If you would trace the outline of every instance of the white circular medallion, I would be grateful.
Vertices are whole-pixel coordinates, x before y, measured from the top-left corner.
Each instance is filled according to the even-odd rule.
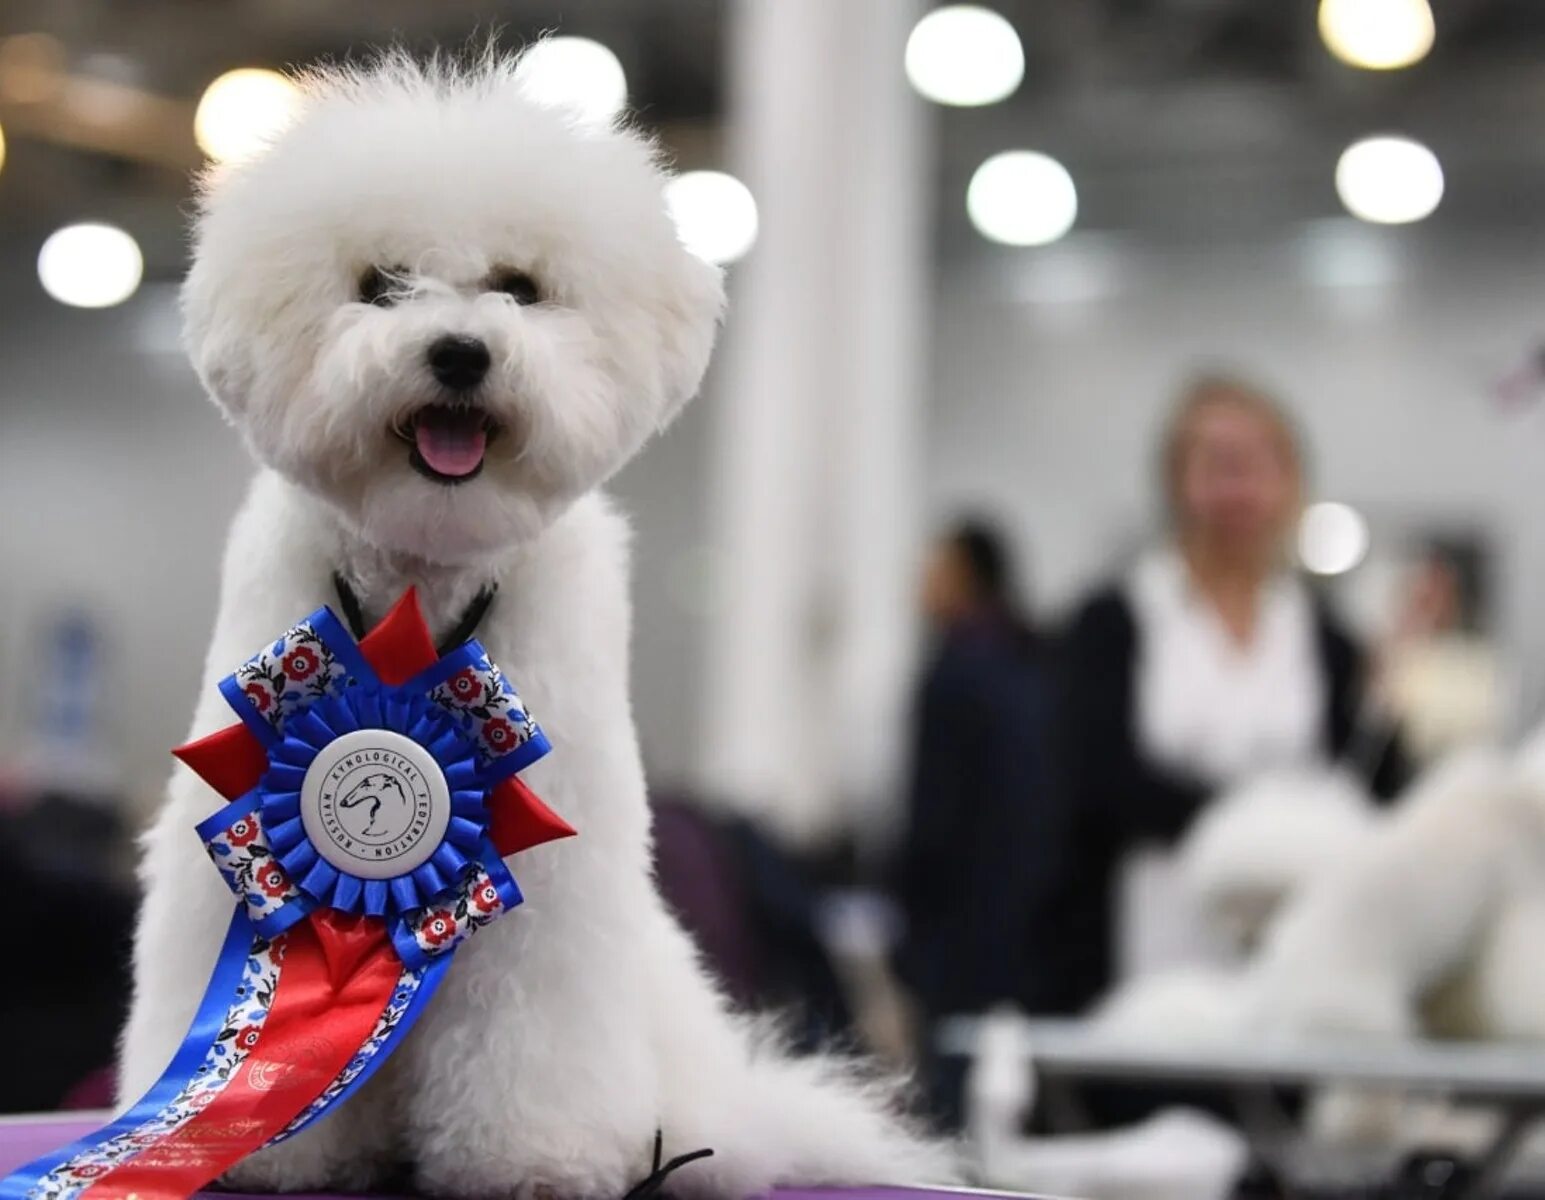
[[[429,859],[440,845],[450,821],[450,792],[442,770],[427,750],[406,736],[384,729],[363,729],[339,737],[322,749],[310,765],[301,788],[301,816],[305,832],[321,856],[339,870],[366,880],[385,880],[410,872]]]

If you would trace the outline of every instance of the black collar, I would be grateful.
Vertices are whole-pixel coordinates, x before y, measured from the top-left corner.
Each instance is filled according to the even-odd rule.
[[[443,656],[472,638],[491,605],[497,590],[497,583],[489,583],[482,587],[466,608],[452,630],[437,646],[437,653]],[[342,573],[334,570],[332,580],[343,615],[354,637],[359,641],[365,637],[368,627],[358,595]]]

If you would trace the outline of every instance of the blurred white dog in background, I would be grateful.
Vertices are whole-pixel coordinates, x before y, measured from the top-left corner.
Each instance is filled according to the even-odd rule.
[[[1545,972],[1538,949],[1545,940],[1545,735],[1543,730],[1513,753],[1479,747],[1456,752],[1428,769],[1391,810],[1375,814],[1330,779],[1294,790],[1277,784],[1242,789],[1199,821],[1181,855],[1191,883],[1208,901],[1213,917],[1235,929],[1248,916],[1253,953],[1237,967],[1178,969],[1131,981],[1106,1000],[1094,1017],[1108,1035],[1144,1043],[1208,1045],[1320,1037],[1392,1042],[1424,1037],[1545,1042]],[[1473,1138],[1472,1126],[1449,1109],[1386,1089],[1332,1086],[1319,1092],[1307,1115],[1310,1133],[1323,1141],[1388,1145],[1442,1144]]]

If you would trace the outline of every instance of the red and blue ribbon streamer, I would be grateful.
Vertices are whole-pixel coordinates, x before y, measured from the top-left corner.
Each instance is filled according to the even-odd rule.
[[[319,609],[219,684],[241,722],[173,752],[228,800],[197,832],[239,902],[198,1010],[169,1067],[145,1095],[112,1124],[0,1180],[0,1200],[183,1200],[256,1150],[291,1136],[354,1092],[388,1056],[428,1005],[459,944],[522,900],[504,857],[575,832],[514,776],[549,750],[545,737],[505,678],[474,640],[438,658],[412,590],[357,644],[330,610]],[[357,796],[406,814],[403,837],[381,846],[342,826],[338,808]],[[329,779],[362,779],[352,794],[327,807]],[[410,869],[395,871],[392,856],[417,837]],[[370,775],[370,753],[401,769]],[[351,756],[348,748],[361,742],[378,748]]]

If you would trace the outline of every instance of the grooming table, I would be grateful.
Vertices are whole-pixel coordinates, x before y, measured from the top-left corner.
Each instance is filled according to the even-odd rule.
[[[1531,1127],[1545,1116],[1545,1046],[1524,1043],[1403,1040],[1322,1037],[1295,1039],[1262,1039],[1230,1045],[1201,1046],[1137,1044],[1079,1020],[1045,1019],[1028,1021],[1022,1050],[1028,1067],[1042,1081],[1159,1083],[1214,1086],[1235,1096],[1244,1130],[1261,1153],[1274,1157],[1321,1157],[1321,1150],[1305,1145],[1284,1145],[1280,1121],[1262,1120],[1265,1094],[1273,1087],[1346,1084],[1432,1095],[1496,1107],[1504,1117],[1495,1139],[1480,1160],[1481,1176],[1465,1200],[1488,1200],[1497,1195]],[[942,1054],[970,1058],[975,1053],[978,1019],[958,1016],[941,1022],[935,1045]]]
[[[82,1114],[0,1117],[0,1177],[39,1156],[63,1145],[100,1126],[107,1118],[107,1114]],[[1013,1196],[1011,1193],[900,1187],[869,1187],[844,1189],[779,1189],[772,1194],[778,1200],[948,1200],[953,1197]],[[201,1193],[217,1200],[242,1200],[239,1195],[231,1193]],[[340,1200],[329,1196],[296,1195],[293,1200]]]

